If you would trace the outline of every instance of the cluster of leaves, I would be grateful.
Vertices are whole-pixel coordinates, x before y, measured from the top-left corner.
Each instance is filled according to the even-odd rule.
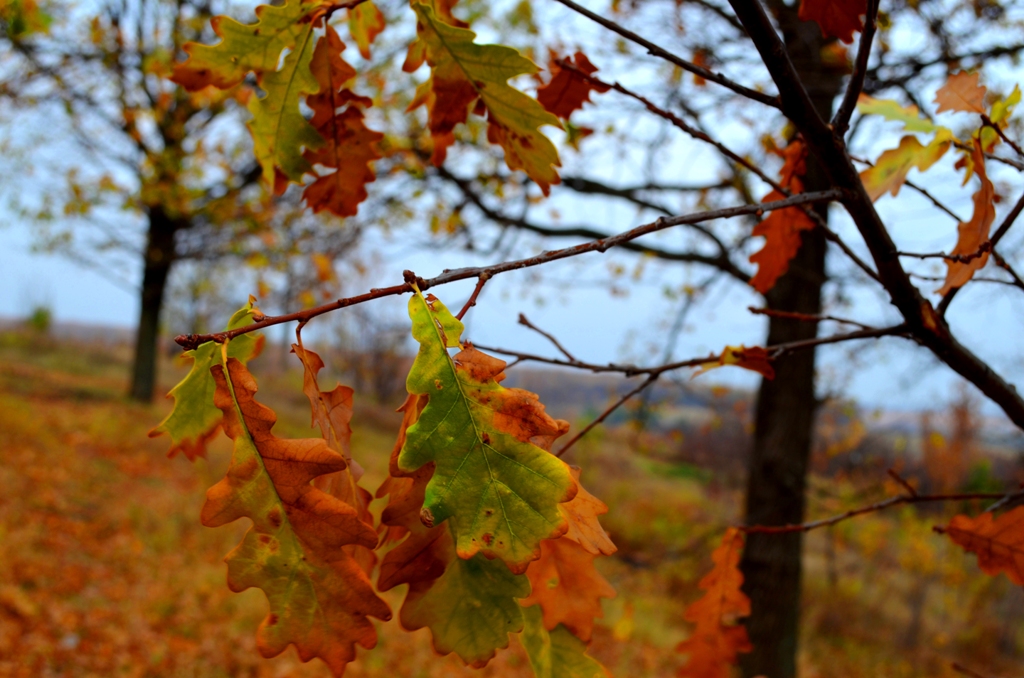
[[[387,620],[392,612],[376,592],[409,586],[398,618],[405,629],[429,628],[438,653],[455,653],[471,666],[483,666],[519,632],[537,676],[600,676],[606,671],[585,652],[602,599],[615,593],[594,567],[594,560],[616,550],[597,520],[607,507],[581,487],[578,474],[549,451],[569,426],[548,416],[534,394],[501,386],[505,364],[462,342],[463,325],[439,300],[416,290],[408,306],[418,353],[408,377],[404,419],[391,459],[390,476],[375,495],[389,500],[378,526],[367,509],[371,496],[357,484],[361,473],[347,451],[352,392],[344,387],[322,393],[317,383],[320,357],[298,344],[293,349],[305,367],[304,389],[323,439],[284,441],[271,434],[275,415],[255,400],[256,384],[244,365],[259,349],[248,335],[195,348],[193,372],[173,391],[175,410],[154,432],[171,434],[172,448],[194,458],[220,425],[235,443],[231,469],[208,494],[202,522],[215,527],[248,516],[254,525],[227,559],[232,590],[260,587],[270,600],[270,613],[257,634],[261,653],[272,657],[294,643],[302,659],[321,657],[338,675],[355,656],[355,645],[372,648],[377,639],[370,617]],[[220,16],[213,23],[219,44],[184,46],[190,58],[175,68],[173,79],[189,90],[251,88],[250,73],[263,96],[248,94],[257,159],[274,190],[305,182],[304,199],[313,210],[353,216],[367,195],[383,136],[364,124],[371,101],[351,90],[356,71],[340,57],[346,45],[329,21],[336,11],[349,11],[349,32],[365,57],[384,22],[370,2],[293,1],[257,9],[258,22],[248,26]],[[507,83],[541,69],[509,46],[477,44],[468,24],[452,16],[452,1],[412,2],[418,32],[408,49],[403,70],[431,69],[409,108],[425,107],[433,163],[440,165],[470,113],[486,117],[488,141],[501,147],[510,170],[522,169],[546,194],[559,181],[557,149],[539,128],[556,127],[609,86],[594,77],[597,69],[581,51],[571,59],[552,58],[550,78],[533,99]],[[870,198],[899,193],[911,168],[926,171],[954,147],[966,182],[978,175],[972,218],[961,224],[941,294],[962,286],[986,263],[996,195],[984,164],[1020,98],[1019,90],[987,107],[977,74],[959,73],[937,92],[938,111],[981,115],[983,125],[964,141],[910,107],[862,96],[859,111],[903,123],[906,132],[931,135],[924,145],[910,133],[860,174]],[[738,566],[744,534],[731,528],[714,554],[715,567],[700,585],[707,593],[687,610],[695,634],[678,647],[689,658],[681,676],[724,677],[739,653],[751,650],[745,631],[736,621],[750,612]],[[1018,508],[997,518],[957,516],[944,530],[957,543],[975,553],[988,573],[1006,572],[1019,584],[1022,566]],[[752,232],[766,242],[750,259],[759,267],[750,284],[762,294],[771,290],[801,246],[802,233],[818,225],[806,204],[772,211]],[[824,35],[848,42],[863,26],[867,0],[803,0],[800,17],[817,21]],[[763,203],[803,193],[809,146],[798,135],[779,151],[783,165]],[[772,376],[771,356],[764,348],[728,347],[702,368],[732,364]],[[229,330],[261,318],[251,303],[232,318]]]

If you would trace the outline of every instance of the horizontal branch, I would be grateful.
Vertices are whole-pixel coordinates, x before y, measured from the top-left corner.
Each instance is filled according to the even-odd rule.
[[[243,334],[287,322],[306,322],[325,313],[377,299],[412,292],[414,283],[421,291],[454,282],[484,276],[492,277],[501,273],[537,266],[591,252],[603,252],[649,234],[676,226],[750,214],[760,215],[765,212],[805,204],[837,200],[843,193],[834,189],[800,194],[782,200],[754,205],[745,205],[668,218],[664,217],[613,236],[584,243],[571,247],[544,252],[534,257],[504,262],[490,266],[447,269],[434,278],[422,279],[407,271],[405,283],[385,288],[377,288],[363,294],[337,300],[328,304],[280,316],[261,316],[260,320],[248,326],[218,333],[181,335],[175,337],[175,342],[187,349],[195,349],[198,345],[211,341],[221,343]]]
[[[950,494],[922,495],[908,493],[895,496],[889,499],[848,511],[828,518],[801,524],[738,526],[737,529],[749,533],[760,533],[775,534],[799,532],[805,532],[822,527],[830,526],[854,517],[883,510],[897,505],[910,504],[976,500],[1001,498],[1005,495],[997,493],[972,493]]]

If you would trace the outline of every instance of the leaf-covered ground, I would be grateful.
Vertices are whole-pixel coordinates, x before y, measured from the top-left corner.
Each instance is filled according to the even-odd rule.
[[[237,595],[226,589],[223,556],[241,539],[247,520],[213,530],[200,526],[199,515],[206,489],[224,475],[230,448],[223,436],[211,446],[209,461],[165,458],[166,440],[149,440],[145,433],[169,411],[165,400],[146,408],[124,400],[127,353],[124,348],[65,344],[23,334],[0,334],[0,676],[329,676],[322,663],[301,664],[292,649],[274,660],[261,659],[255,649],[255,628],[266,613],[266,598],[256,588]],[[1024,662],[1024,595],[1004,578],[980,575],[969,557],[930,532],[944,517],[906,511],[844,525],[809,537],[805,638],[800,662],[804,678],[859,676],[955,676],[949,663],[956,660],[991,676],[1014,674]],[[578,446],[574,462],[584,467],[584,482],[612,508],[602,519],[621,550],[599,566],[618,592],[595,627],[592,652],[618,676],[670,676],[683,661],[672,649],[688,635],[684,607],[701,595],[696,584],[711,566],[710,553],[741,504],[739,496],[679,467],[644,459],[631,452],[629,435],[608,434]],[[455,657],[435,658],[426,630],[408,634],[393,621],[379,625],[381,644],[348,667],[347,677],[530,676],[529,666],[516,641],[481,672],[465,669]],[[383,477],[400,415],[363,406],[354,418],[353,454],[368,470],[363,484],[373,490]],[[309,415],[299,372],[266,376],[267,355],[251,363],[260,380],[260,397],[279,413],[276,435],[308,436]],[[821,483],[831,509],[848,507],[831,481]],[[184,366],[168,364],[163,371],[168,385],[183,374]],[[404,586],[384,594],[394,611],[399,608]]]

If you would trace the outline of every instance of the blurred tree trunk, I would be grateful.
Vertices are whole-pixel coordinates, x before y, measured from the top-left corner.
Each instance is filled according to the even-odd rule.
[[[745,517],[747,524],[779,525],[804,521],[806,483],[817,402],[815,394],[815,350],[806,350],[782,357],[775,362],[776,379],[762,381],[757,398],[753,447],[748,469]],[[791,678],[795,677],[800,608],[802,533],[783,534],[749,534],[741,565],[745,580],[744,588],[752,600],[752,613],[746,623],[754,650],[741,658],[744,677]],[[821,61],[821,50],[825,43],[818,25],[799,21],[796,7],[772,1],[769,5],[779,23],[790,56],[817,109],[826,120],[830,118],[834,101],[842,86],[842,74]],[[825,262],[826,240],[820,228],[803,232],[802,245],[787,271],[766,296],[768,308],[814,315],[821,312],[821,290],[826,279]],[[766,345],[814,338],[817,333],[817,323],[771,317]],[[813,157],[808,157],[805,190],[812,191],[829,188],[827,178]],[[827,219],[827,206],[818,213]]]
[[[157,344],[160,314],[163,305],[168,277],[176,256],[175,245],[175,234],[182,226],[180,220],[173,219],[159,206],[150,207],[148,215],[149,222],[146,248],[144,252],[144,267],[132,378],[129,394],[132,399],[141,402],[151,402],[155,391],[157,375]]]

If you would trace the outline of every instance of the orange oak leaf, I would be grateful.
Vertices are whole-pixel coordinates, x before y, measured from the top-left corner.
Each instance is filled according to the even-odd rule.
[[[377,146],[384,135],[366,128],[362,107],[369,107],[372,103],[369,99],[355,95],[345,86],[356,74],[354,69],[340,57],[345,46],[332,26],[327,26],[325,36],[315,47],[310,67],[319,85],[319,92],[306,98],[314,113],[311,123],[327,143],[316,149],[306,149],[303,155],[310,165],[336,170],[320,175],[304,189],[303,198],[315,213],[326,210],[342,217],[353,216],[357,213],[359,204],[367,197],[366,184],[375,180],[375,173],[370,164],[381,157]],[[346,107],[340,114],[335,112],[342,106]]]
[[[789,263],[799,250],[802,240],[800,232],[814,228],[815,223],[800,206],[774,210],[753,229],[753,235],[766,237],[766,242],[762,249],[750,256],[749,260],[758,265],[758,270],[749,283],[764,295],[788,269]],[[803,177],[806,172],[806,148],[802,141],[796,139],[781,152],[786,161],[780,172],[780,184],[794,194],[803,191]],[[774,189],[761,202],[782,201],[786,196]]]
[[[579,481],[581,469],[573,465],[570,469],[578,487],[577,495],[568,502],[559,505],[560,511],[566,516],[569,528],[563,538],[576,542],[586,551],[592,554],[611,555],[618,550],[600,523],[597,517],[608,512],[608,506],[586,490]]]
[[[946,84],[937,91],[934,101],[939,105],[937,112],[951,111],[981,113],[985,113],[984,102],[986,87],[979,85],[979,74],[961,71],[949,77]]]
[[[1006,574],[1015,585],[1024,585],[1024,505],[1013,509],[996,518],[989,511],[975,518],[960,514],[953,517],[947,527],[935,529],[946,534],[956,543],[968,551],[977,555],[979,567],[987,574],[995,576],[1002,572]]]
[[[312,424],[319,427],[322,436],[330,448],[342,455],[348,465],[346,469],[317,477],[313,481],[313,485],[356,509],[362,521],[373,527],[374,519],[368,508],[373,498],[369,492],[357,484],[364,470],[352,459],[350,451],[351,428],[350,423],[353,412],[353,389],[340,384],[330,392],[320,391],[316,374],[325,366],[318,353],[303,348],[301,343],[292,345],[292,350],[303,364],[303,391],[309,400],[312,411]],[[357,544],[351,544],[343,547],[370,575],[376,564],[376,555],[373,549]]]
[[[539,603],[543,612],[543,624],[550,632],[560,623],[584,642],[590,642],[595,618],[603,617],[600,598],[612,598],[617,594],[610,584],[594,567],[595,554],[589,552],[580,544],[566,537],[557,539],[541,541],[541,558],[531,563],[526,572],[532,587],[531,595],[520,602],[525,608]]]
[[[603,93],[609,90],[608,86],[595,84],[584,78],[575,70],[563,68],[558,63],[556,53],[552,51],[549,68],[552,74],[551,80],[537,90],[537,100],[546,110],[566,120],[574,111],[582,109],[584,103],[590,102],[589,94],[593,91]],[[580,50],[575,55],[575,64],[573,57],[568,57],[564,60],[574,66],[581,72],[590,75],[598,70]]]
[[[257,384],[242,363],[229,357],[224,365],[214,365],[211,370],[216,383],[215,404],[224,414],[224,430],[235,443],[230,467],[224,479],[208,490],[200,518],[205,526],[217,527],[247,516],[253,523],[240,544],[227,556],[229,588],[236,593],[255,586],[266,592],[271,611],[257,632],[257,647],[264,657],[274,657],[294,643],[303,662],[319,656],[338,677],[355,655],[355,643],[369,649],[376,645],[376,632],[368,617],[390,620],[390,607],[376,595],[364,571],[344,549],[350,543],[373,547],[377,541],[374,529],[361,520],[356,509],[314,487],[310,481],[322,475],[346,469],[345,459],[320,439],[282,440],[271,433],[277,415],[254,399]]]
[[[987,242],[991,226],[995,218],[995,189],[987,175],[980,141],[975,138],[972,156],[972,164],[981,182],[980,188],[973,196],[973,214],[969,221],[959,223],[958,228],[958,241],[951,254],[960,256],[979,255],[969,261],[963,262],[947,260],[947,276],[944,284],[937,293],[944,296],[949,290],[963,286],[973,277],[974,273],[984,267],[988,260],[989,255],[987,251],[981,251],[983,244]]]
[[[772,358],[764,347],[746,347],[741,346],[727,346],[717,359],[713,359],[702,364],[700,369],[692,377],[698,376],[710,370],[727,365],[732,365],[760,373],[767,379],[773,379],[775,375],[774,369],[771,364]]]
[[[737,618],[750,615],[750,599],[740,590],[744,579],[738,567],[745,535],[736,528],[728,528],[720,545],[711,555],[715,566],[700,582],[699,587],[707,593],[687,608],[684,618],[696,625],[692,635],[677,646],[677,651],[688,655],[688,663],[676,674],[681,678],[729,678],[738,654],[752,651],[745,626],[737,624]]]
[[[799,11],[799,18],[804,21],[815,21],[821,29],[822,33],[826,38],[835,37],[846,43],[852,43],[854,33],[864,30],[864,23],[862,18],[867,12],[867,0],[802,0]]]
[[[372,0],[368,0],[348,10],[348,22],[350,34],[356,42],[360,53],[363,58],[369,60],[371,56],[370,47],[380,33],[384,30],[386,25],[384,15]]]

